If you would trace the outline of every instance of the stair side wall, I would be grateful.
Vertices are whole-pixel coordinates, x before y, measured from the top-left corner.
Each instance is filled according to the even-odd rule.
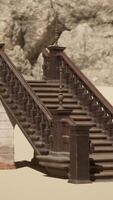
[[[0,100],[0,169],[10,169],[15,168],[14,163],[14,130],[12,125],[2,104]]]

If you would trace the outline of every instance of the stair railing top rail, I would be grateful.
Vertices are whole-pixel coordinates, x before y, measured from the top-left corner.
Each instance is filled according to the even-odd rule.
[[[52,121],[52,115],[49,110],[45,107],[43,103],[38,96],[35,95],[35,94],[24,79],[22,75],[21,75],[19,71],[17,72],[16,68],[9,58],[6,54],[4,50],[4,44],[0,44],[0,55],[4,60],[6,62],[10,69],[15,75],[20,82],[23,87],[28,93],[32,98],[36,104],[44,114],[49,122],[51,123]]]
[[[113,107],[109,102],[99,91],[91,82],[80,70],[70,59],[66,54],[67,53],[62,52],[60,53],[59,54],[59,55],[63,61],[66,65],[67,66],[68,66],[73,73],[74,74],[79,77],[79,78],[82,82],[83,84],[87,89],[88,90],[92,93],[92,95],[96,97],[97,100],[98,98],[98,100],[108,112],[108,113],[113,115]],[[65,68],[65,65],[64,66]]]
[[[67,68],[71,71],[72,75],[78,77],[78,79],[79,79],[86,90],[90,92],[91,95],[95,98],[96,98],[96,101],[100,103],[98,104],[102,104],[100,105],[103,106],[103,107],[107,112],[110,116],[113,116],[113,107],[109,102],[99,91],[91,82],[80,70],[63,51],[61,51],[57,53],[56,56],[60,58],[61,62],[61,64],[63,64],[64,71],[64,75],[67,69],[65,68]],[[49,50],[44,49],[43,52],[43,54],[48,60],[49,56]]]

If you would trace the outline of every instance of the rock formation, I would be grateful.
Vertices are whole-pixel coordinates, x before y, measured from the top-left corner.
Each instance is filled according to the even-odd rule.
[[[67,46],[66,51],[76,64],[95,84],[102,85],[113,85],[113,16],[113,0],[62,0],[19,0],[21,1],[13,0],[0,0],[0,15],[1,19],[0,34],[0,41],[5,42],[7,51],[11,58],[14,62],[17,67],[23,74],[27,78],[33,78],[37,79],[41,71],[38,62],[39,55],[43,48],[49,45],[54,43],[58,39],[59,45]],[[58,34],[56,36],[56,29]]]

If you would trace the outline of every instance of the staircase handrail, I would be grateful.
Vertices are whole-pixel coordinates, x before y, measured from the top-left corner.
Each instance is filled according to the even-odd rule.
[[[42,111],[46,117],[47,119],[50,123],[52,122],[52,118],[53,118],[51,113],[50,112],[45,106],[38,96],[35,95],[34,91],[32,91],[32,90],[21,74],[20,72],[16,70],[16,68],[5,52],[4,50],[0,50],[0,55],[5,61],[8,65],[10,69],[15,75],[25,89],[32,98],[36,104]]]
[[[60,53],[59,54],[62,59],[63,59],[66,64],[68,64],[68,67],[72,70],[74,74],[78,76],[81,81],[82,81],[89,91],[91,91],[91,92],[103,105],[108,111],[109,113],[113,115],[113,107],[109,102],[101,93],[92,83],[83,73],[71,60],[66,54],[67,53],[62,52]]]

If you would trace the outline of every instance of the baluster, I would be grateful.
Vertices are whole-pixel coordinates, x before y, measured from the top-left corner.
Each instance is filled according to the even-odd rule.
[[[103,117],[105,110],[104,112],[104,108],[103,108],[101,103],[99,101],[98,106],[99,106],[97,111],[96,114],[96,118],[98,122],[98,125],[101,127],[103,123],[102,119],[102,115]]]
[[[18,84],[19,89],[18,92],[18,101],[21,102],[22,107],[24,105],[23,101],[24,102],[26,98],[25,92],[25,89],[20,85],[22,84]]]
[[[42,67],[43,69],[43,80],[47,80],[48,74],[48,68],[49,66],[48,57],[43,54],[43,59],[44,59]]]
[[[30,120],[31,118],[32,123],[36,125],[36,121],[35,118],[39,109],[36,107],[34,102],[31,98],[31,106],[29,114]]]
[[[59,101],[59,105],[58,109],[61,110],[65,109],[63,107],[63,98],[64,100],[63,91],[63,73],[62,75],[63,71],[63,62],[61,61],[60,69],[58,70],[60,70],[60,74],[59,87],[59,92],[58,97]]]
[[[83,91],[81,95],[81,100],[84,106],[89,106],[91,102],[90,95],[90,94],[86,89],[84,86]]]
[[[110,119],[110,115],[107,115],[109,114],[105,111],[107,110],[105,110],[104,114],[101,119],[102,119],[103,125],[103,126],[105,129],[106,131],[107,127],[107,123],[108,123]]]
[[[41,113],[40,118],[40,132],[41,130],[42,141],[44,141],[45,140],[44,135],[45,126],[45,122],[43,113]]]
[[[69,88],[72,92],[73,86],[73,79],[74,81],[73,77],[73,73],[70,69],[69,72],[69,85],[70,87]]]
[[[8,85],[7,86],[11,94],[15,93],[14,92],[14,89],[16,82],[14,77],[12,73],[10,76],[10,80]]]
[[[92,103],[90,105],[90,111],[91,113],[92,111],[93,115],[96,110],[98,106],[97,105],[96,100],[94,96],[91,96],[91,99]]]
[[[6,81],[7,81],[6,77],[7,73],[7,68],[6,70],[5,64],[3,67],[5,68],[2,68],[0,72],[1,76],[5,82]]]
[[[30,117],[32,121],[32,122],[36,128],[40,135],[41,131],[41,125],[40,127],[41,119],[41,112],[39,108],[35,106],[34,102],[32,102],[32,108],[30,110]]]
[[[64,72],[65,76],[64,77],[67,88],[69,88],[69,68],[67,64],[65,66],[65,71]]]
[[[41,136],[41,111],[40,110],[37,112],[36,119],[37,130],[40,136]]]
[[[84,87],[81,82],[81,85],[79,87],[79,91],[78,95],[80,100],[82,101],[82,99],[84,99],[85,88]]]
[[[50,129],[49,125],[50,127],[49,123],[45,117],[44,115],[43,118],[42,123],[42,127],[43,133],[42,131],[43,136],[43,140],[46,144],[47,149],[49,146],[49,139],[50,133]]]
[[[47,145],[47,148],[51,147],[50,146],[50,139],[49,141],[50,133],[50,125],[48,121],[46,119],[45,122],[45,135],[44,133],[45,137],[45,141]]]
[[[5,78],[5,82],[9,84],[11,78],[11,74],[9,69],[7,67],[6,70],[4,69],[6,71]]]
[[[69,72],[68,80],[69,84],[69,88],[67,89],[71,89],[71,78],[72,74],[70,69],[68,70]]]
[[[42,132],[42,137],[44,142],[46,138],[46,131],[45,133],[46,125],[46,120],[44,115],[42,114],[41,126]]]
[[[19,98],[18,100],[19,96],[19,92],[20,86],[19,88],[18,80],[15,79],[15,83],[13,87],[12,85],[12,96],[13,98],[16,102],[17,104],[19,102]]]
[[[31,117],[32,103],[32,99],[31,99],[29,94],[26,93],[26,103],[24,103],[24,108],[26,112],[27,116]]]
[[[81,84],[79,78],[78,80],[78,76],[76,80],[75,86],[76,90],[75,88],[75,93],[78,97],[79,93],[79,89],[80,85]]]
[[[108,137],[111,137],[109,138],[113,140],[113,117],[111,113],[110,118],[110,119],[108,123],[107,122],[108,133]]]

